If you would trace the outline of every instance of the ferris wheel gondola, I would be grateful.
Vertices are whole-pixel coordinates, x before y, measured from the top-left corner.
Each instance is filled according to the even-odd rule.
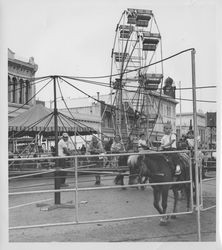
[[[153,12],[150,10],[138,9],[126,9],[123,13],[117,26],[111,58],[111,72],[110,83],[112,100],[111,101],[116,108],[114,117],[115,131],[123,139],[133,134],[137,135],[142,132],[148,136],[149,132],[149,122],[155,122],[158,115],[150,114],[150,91],[157,91],[163,78],[163,64],[157,64],[150,66],[154,61],[158,61],[162,59],[162,50],[161,37]]]

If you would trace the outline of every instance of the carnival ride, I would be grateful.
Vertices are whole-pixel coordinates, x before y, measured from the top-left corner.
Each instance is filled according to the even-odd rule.
[[[158,107],[151,105],[152,101],[150,95],[149,96],[150,91],[157,91],[163,80],[163,63],[152,65],[153,61],[162,61],[162,42],[160,32],[154,15],[151,10],[137,9],[130,9],[130,8],[124,11],[116,27],[114,42],[111,57],[111,73],[110,77],[111,97],[114,96],[111,101],[112,105],[116,107],[113,118],[115,122],[115,130],[116,134],[120,135],[123,141],[128,137],[132,135],[138,136],[138,134],[142,132],[149,138],[149,123],[155,123],[158,117]]]

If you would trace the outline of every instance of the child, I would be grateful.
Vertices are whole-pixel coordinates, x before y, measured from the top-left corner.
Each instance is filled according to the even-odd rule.
[[[172,127],[170,123],[166,123],[165,125],[164,123],[164,135],[161,140],[161,149],[164,151],[171,151],[176,150],[176,136],[173,132],[172,134]],[[174,165],[176,165],[175,173],[173,174],[177,175],[180,175],[181,173],[180,165],[179,165],[174,162]],[[171,157],[173,161],[174,160],[173,158],[177,158],[175,154]],[[174,159],[176,160],[178,159]]]
[[[140,135],[140,139],[138,141],[138,150],[140,151],[149,149],[149,148],[146,141],[145,136],[145,134],[143,133],[141,134]]]
[[[189,130],[191,131],[188,131],[187,136],[187,141],[186,139],[187,143],[188,149],[193,150],[194,148],[194,134],[193,130]]]
[[[119,135],[116,135],[113,142],[111,146],[111,152],[114,153],[119,153],[124,151],[124,148],[122,142],[121,144],[121,139]]]
[[[164,123],[164,135],[161,140],[161,146],[162,150],[175,150],[176,148],[176,136],[173,132],[172,134],[172,127],[170,123],[166,123],[165,125]]]

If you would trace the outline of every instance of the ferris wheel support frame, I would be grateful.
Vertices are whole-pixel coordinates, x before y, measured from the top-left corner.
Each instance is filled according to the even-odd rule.
[[[128,9],[124,11],[116,28],[114,43],[111,56],[112,58],[110,84],[111,90],[110,92],[112,97],[112,88],[116,89],[113,104],[116,103],[116,113],[115,118],[116,122],[115,126],[117,132],[122,138],[121,134],[126,132],[127,128],[131,127],[130,129],[136,128],[128,123],[130,118],[125,114],[122,106],[124,105],[123,94],[124,89],[127,82],[127,77],[125,82],[123,81],[124,75],[131,71],[131,67],[138,68],[137,74],[139,79],[141,74],[145,77],[152,77],[157,74],[146,74],[148,67],[142,67],[145,65],[149,65],[155,54],[160,41],[162,47],[161,37],[159,31],[155,18],[151,10],[135,9]],[[143,114],[142,118],[144,123],[142,127],[148,139],[149,137],[149,112],[147,105],[149,98],[143,97],[139,97],[138,103],[146,101],[146,112],[139,112],[138,114]],[[151,89],[155,88],[155,84],[159,84],[161,81],[155,83],[152,79],[146,78],[144,84],[148,89],[151,88]],[[120,78],[112,82],[112,77],[114,68],[113,66],[115,62],[116,68]],[[146,90],[136,92],[135,95],[139,94],[141,96],[150,92]],[[149,64],[145,62],[149,59]],[[152,84],[149,88],[147,84]],[[132,106],[133,110],[135,110],[135,106]],[[127,135],[132,134],[127,131]],[[152,24],[156,24],[154,28]],[[162,56],[162,48],[161,50],[161,58]],[[140,126],[138,122],[136,126]],[[139,71],[140,67],[142,72]],[[124,22],[127,18],[127,22]],[[147,75],[153,75],[151,76],[145,76]],[[114,74],[115,77],[117,74]],[[163,74],[161,74],[162,78]],[[122,19],[122,26],[121,24]]]

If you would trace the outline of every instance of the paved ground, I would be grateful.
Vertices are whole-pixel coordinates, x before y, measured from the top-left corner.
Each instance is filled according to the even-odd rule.
[[[170,220],[167,226],[163,227],[159,226],[159,217],[116,222],[61,226],[57,226],[27,229],[9,230],[9,242],[182,242],[190,242],[197,241],[197,233],[196,212],[192,214],[181,215],[175,220]],[[86,221],[110,219],[125,217],[158,214],[153,207],[152,189],[148,187],[143,191],[133,188],[122,189],[100,190],[85,191],[79,192],[79,221]],[[48,211],[43,211],[44,207],[35,206],[37,202],[42,203],[54,204],[54,193],[43,194],[10,196],[9,201],[9,226],[13,227],[25,225],[34,225],[57,223],[64,223],[76,220],[76,208],[59,208]],[[202,241],[207,242],[214,242],[216,239],[216,209],[215,208],[201,212],[201,233]],[[49,189],[54,188],[52,179],[36,179],[10,182],[10,192],[14,192]],[[203,208],[215,205],[216,187],[216,180],[211,180],[203,183]],[[83,176],[79,178],[80,187],[94,187],[94,177]],[[73,191],[66,193],[61,193],[61,203],[75,202],[75,195]],[[102,186],[113,185],[113,177],[103,177]],[[186,212],[185,200],[179,200],[179,211]],[[172,212],[172,193],[170,193],[168,211]],[[70,188],[74,187],[73,181],[69,177]]]

